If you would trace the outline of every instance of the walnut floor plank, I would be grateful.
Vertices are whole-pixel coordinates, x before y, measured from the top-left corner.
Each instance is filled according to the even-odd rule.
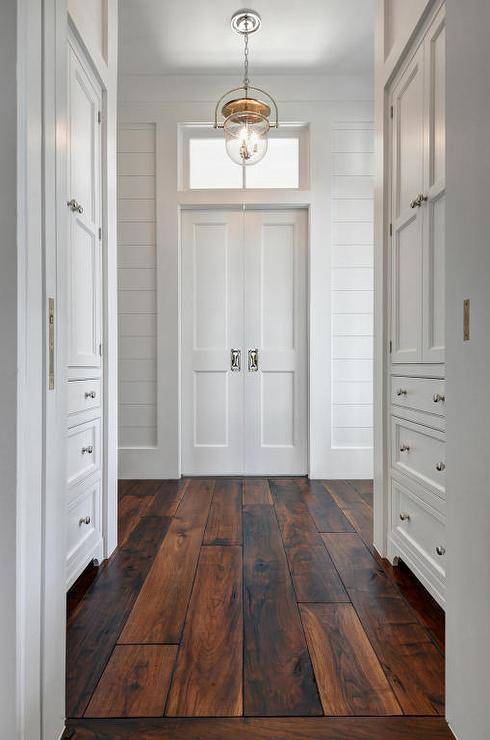
[[[366,632],[378,656],[390,683],[405,714],[421,715],[444,714],[444,657],[431,641],[427,632],[416,620],[416,615],[402,598],[374,598],[365,592],[352,589],[349,593]]]
[[[346,508],[363,500],[358,491],[351,485],[347,482],[342,480],[327,480],[322,482],[327,491],[341,509]]]
[[[371,510],[373,507],[373,480],[348,480],[347,483],[355,489],[366,503],[370,506]]]
[[[355,530],[352,525],[345,516],[342,511],[320,481],[316,481],[304,479],[300,479],[298,484],[301,489],[303,498],[319,532],[351,532]]]
[[[273,508],[265,505],[245,507],[244,513],[244,712],[247,716],[276,715],[320,715],[322,712],[303,632],[284,550]]]
[[[343,511],[346,516],[363,540],[366,546],[371,550],[373,541],[373,516],[372,511],[364,501],[362,501],[344,508]]]
[[[210,511],[204,537],[204,545],[242,545],[242,512],[243,482],[238,479],[218,480],[215,487]]]
[[[138,480],[136,481],[128,481],[129,485],[126,490],[119,503],[118,514],[118,543],[119,547],[123,544],[140,519],[148,513],[148,509],[153,500],[153,496],[160,486],[162,481],[152,480],[142,481]]]
[[[167,716],[230,716],[241,716],[243,711],[242,693],[243,644],[242,571],[242,551],[240,547],[226,546],[210,546],[202,548],[192,595],[166,712]]]
[[[166,645],[117,645],[114,651],[85,713],[85,717],[150,717],[163,715],[178,646]]]
[[[259,504],[272,505],[273,503],[268,480],[265,478],[245,478],[243,482],[243,505],[246,506]]]
[[[343,716],[396,715],[402,713],[352,604],[301,604],[300,609],[323,709],[326,715]]]
[[[286,552],[298,602],[340,602],[349,601],[348,595],[325,547],[321,545],[297,545],[286,548]]]
[[[160,481],[160,485],[154,494],[146,512],[147,515],[174,516],[181,501],[190,482],[190,479],[181,479],[179,480],[172,480]]]
[[[99,573],[76,610],[69,616],[67,629],[66,690],[66,716],[78,717],[83,714],[123,627],[170,523],[170,519],[158,517],[144,517],[135,527],[122,547],[100,568]]]
[[[321,540],[317,528],[308,510],[298,483],[293,479],[270,479],[270,486],[275,509],[284,543],[286,547],[297,545],[321,545]]]
[[[378,596],[400,596],[393,582],[373,557],[357,533],[326,533],[321,536],[347,590],[353,588],[366,591]]]
[[[120,639],[119,643],[162,643],[175,644],[180,641],[181,634],[211,500],[214,483],[211,479],[195,479],[190,482],[162,545],[156,557],[126,624]]]
[[[192,719],[104,720],[84,720],[70,721],[67,736],[79,740],[260,740],[451,740],[453,736],[444,719],[431,717],[425,718],[399,717],[346,718],[326,717],[294,718],[279,718]]]

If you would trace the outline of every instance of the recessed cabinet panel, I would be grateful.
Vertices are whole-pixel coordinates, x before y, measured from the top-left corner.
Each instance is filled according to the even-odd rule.
[[[93,368],[100,366],[99,346],[100,330],[100,255],[98,241],[92,231],[78,218],[72,216],[73,220],[68,250],[68,304],[69,308],[68,341],[69,350],[68,361],[69,367],[76,368],[86,367]]]
[[[392,241],[392,362],[418,362],[421,358],[422,311],[422,255],[421,222],[415,215],[399,227]]]
[[[194,346],[196,350],[209,349],[224,349],[229,345],[228,334],[228,242],[227,224],[213,224],[199,223],[195,225],[193,252],[193,282],[195,290],[194,313]]]
[[[420,48],[397,87],[394,96],[394,120],[396,147],[395,152],[396,165],[395,198],[395,212],[397,218],[403,215],[410,206],[410,202],[422,191],[423,181],[423,150],[424,124],[423,93],[424,89],[423,68],[423,48]]]
[[[446,199],[444,191],[427,205],[428,234],[425,243],[424,266],[424,339],[423,362],[443,362],[445,357],[445,219],[446,211],[445,207]]]

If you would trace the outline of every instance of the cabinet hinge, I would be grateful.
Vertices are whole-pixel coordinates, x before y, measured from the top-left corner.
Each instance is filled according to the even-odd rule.
[[[97,119],[99,124],[101,123],[102,119],[101,111],[99,110],[97,114]]]
[[[390,107],[390,118],[393,119],[394,115],[394,108],[392,104]]]
[[[393,230],[392,223],[390,223],[389,226],[389,235],[392,236]]]
[[[102,229],[100,226],[98,229],[98,236],[100,242],[102,239]]]
[[[103,353],[103,347],[102,343],[99,343],[99,356],[102,357]]]
[[[391,355],[392,351],[392,340],[390,340],[389,345],[389,352]]]

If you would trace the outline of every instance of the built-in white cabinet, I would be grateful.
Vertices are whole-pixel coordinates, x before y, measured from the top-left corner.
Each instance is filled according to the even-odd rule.
[[[445,15],[442,7],[395,83],[391,98],[392,136],[391,180],[392,184],[391,259],[391,334],[393,363],[444,363],[444,269],[445,178]]]
[[[66,312],[66,373],[67,393],[65,458],[66,462],[66,588],[70,587],[90,561],[102,559],[102,419],[103,397],[102,327],[102,232],[100,116],[102,97],[101,89],[83,53],[74,40],[69,40],[67,60],[68,67],[67,188],[66,206],[69,212],[69,219],[64,276],[64,289]]]
[[[389,167],[391,192],[389,297],[391,302],[390,329],[390,401],[388,425],[390,436],[388,448],[390,512],[388,538],[389,556],[393,562],[400,558],[411,568],[441,605],[445,606],[445,419],[444,356],[445,190],[445,5],[440,3],[432,13],[407,56],[391,88],[390,115],[392,120]]]

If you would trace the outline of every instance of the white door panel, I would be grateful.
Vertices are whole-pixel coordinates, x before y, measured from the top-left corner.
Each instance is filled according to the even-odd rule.
[[[183,424],[182,445],[182,469],[185,474],[239,474],[243,467],[243,440],[242,435],[243,403],[243,372],[231,372],[231,349],[242,350],[243,324],[242,215],[238,212],[209,212],[198,211],[184,213],[182,219],[182,415]]]
[[[306,261],[307,231],[306,212],[299,210],[274,212],[266,211],[249,212],[245,214],[244,244],[245,254],[245,344],[247,349],[258,349],[258,370],[254,373],[247,370],[245,380],[245,434],[246,468],[248,474],[302,474],[307,472],[307,386]]]
[[[393,92],[393,230],[391,243],[392,295],[392,363],[420,362],[422,358],[422,270],[423,214],[426,205],[413,206],[413,201],[424,192],[424,74],[423,69],[424,49],[421,45]]]
[[[306,375],[306,214],[300,211],[282,212],[196,212],[183,213],[182,226],[182,467],[184,474],[298,474],[307,472]],[[231,371],[231,350],[241,351],[241,370]],[[249,351],[256,352],[258,370],[249,369]]]
[[[99,231],[101,217],[100,194],[101,179],[100,156],[100,127],[98,123],[98,112],[101,106],[100,90],[97,90],[73,49],[69,45],[68,74],[68,88],[69,121],[68,130],[68,201],[73,199],[80,206],[80,210],[70,210],[70,232],[67,253],[68,322],[68,348],[67,363],[68,375],[78,374],[81,368],[98,368],[102,365],[99,350],[101,338],[101,246]]]
[[[426,223],[424,230],[424,261],[423,300],[424,328],[423,362],[444,362],[445,356],[445,160],[445,49],[446,45],[445,22],[445,9],[441,8],[430,27],[425,41],[426,53],[426,109],[425,118],[428,123],[426,155],[427,187],[428,200],[425,211]]]

